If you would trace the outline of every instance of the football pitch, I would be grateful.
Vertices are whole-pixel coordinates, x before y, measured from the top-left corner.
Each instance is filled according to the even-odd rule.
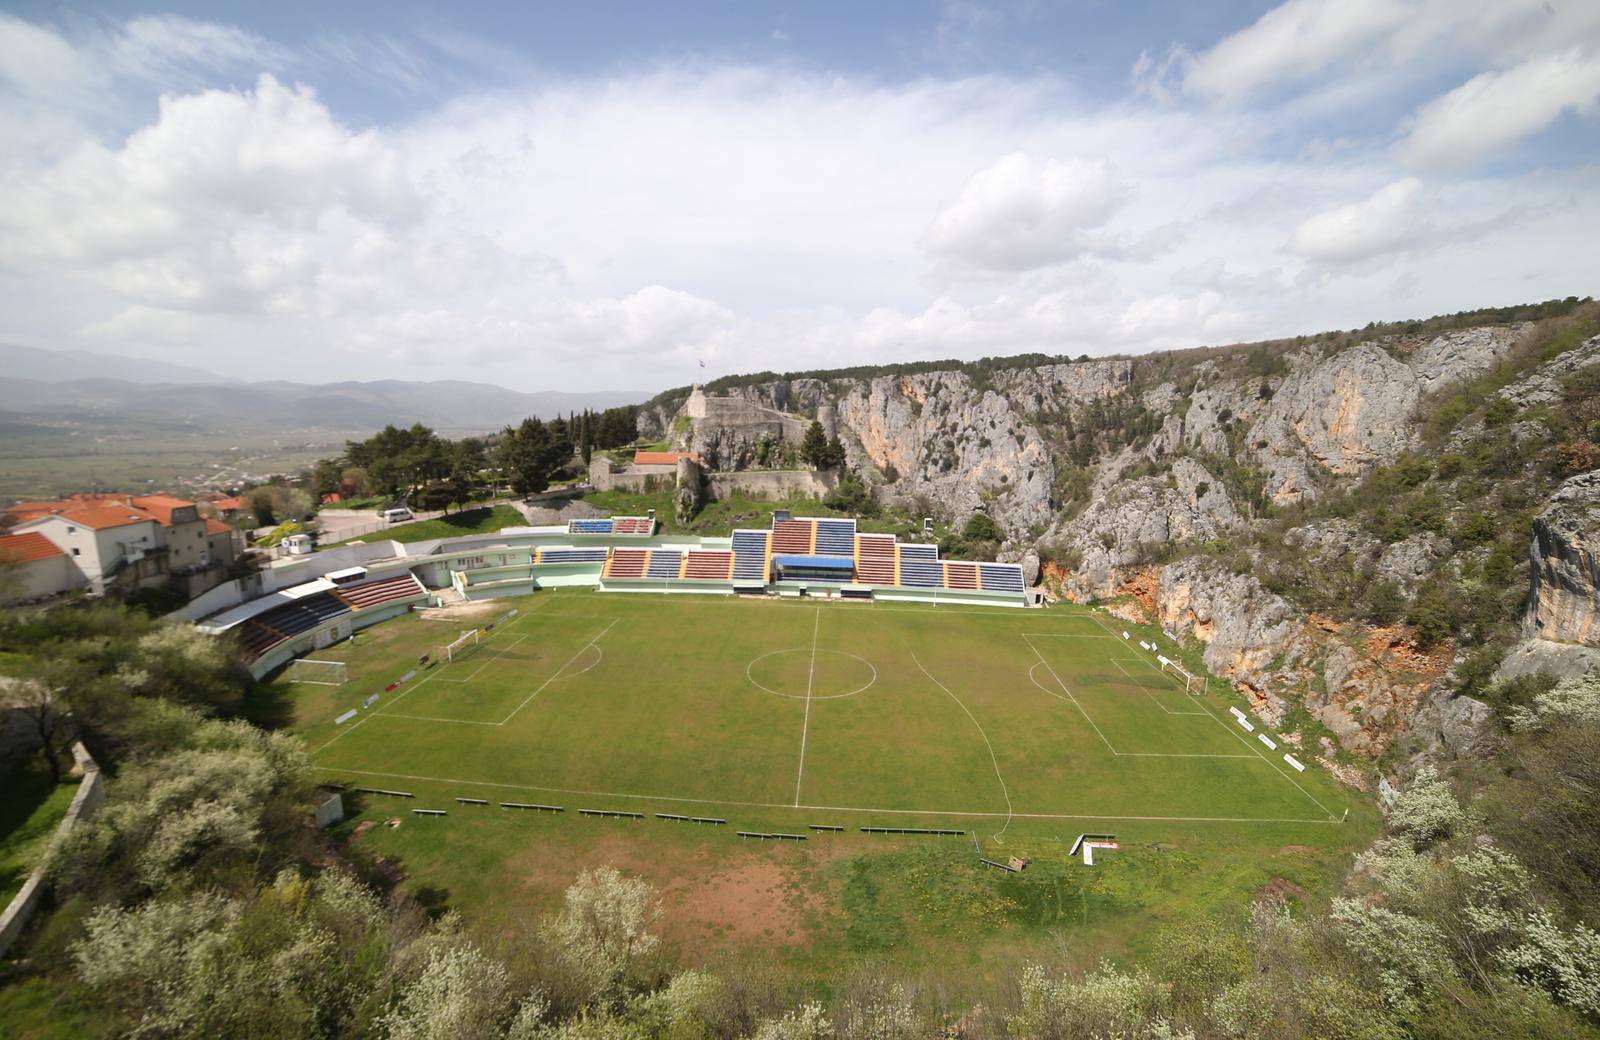
[[[1221,695],[1190,695],[1137,644],[1120,638],[1125,626],[1082,608],[1020,610],[561,591],[485,603],[473,619],[433,620],[414,614],[375,627],[313,657],[347,662],[350,680],[342,686],[286,685],[297,730],[309,743],[320,780],[416,794],[405,807],[499,813],[499,803],[561,805],[571,816],[584,809],[721,818],[730,825],[805,831],[809,825],[958,828],[987,841],[1035,825],[1064,833],[1103,830],[1138,821],[1141,832],[1210,823],[1261,830],[1264,843],[1288,825],[1336,826],[1350,800],[1323,771],[1297,773],[1234,722]],[[516,614],[455,660],[419,666],[419,656],[515,608]],[[413,669],[416,675],[387,693],[383,688]],[[469,808],[457,798],[484,799],[488,808]]]

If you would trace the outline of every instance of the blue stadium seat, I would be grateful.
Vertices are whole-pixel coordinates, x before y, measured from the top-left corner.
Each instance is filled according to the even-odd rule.
[[[646,576],[653,579],[676,579],[679,575],[682,553],[676,550],[669,550],[657,549],[652,552],[649,563]]]
[[[766,574],[766,557],[767,536],[765,531],[735,530],[732,536],[732,546],[735,556],[733,579],[741,581],[764,581]]]
[[[994,564],[984,563],[979,565],[981,576],[982,589],[987,590],[1006,591],[1020,593],[1024,591],[1021,567],[1015,564]]]
[[[936,588],[942,586],[942,566],[934,561],[909,558],[901,554],[899,582],[901,586]]]
[[[856,531],[856,524],[854,520],[820,519],[816,521],[816,536],[814,553],[818,555],[841,556],[852,556],[854,551],[854,542]]]
[[[568,563],[583,563],[596,562],[603,563],[606,559],[608,550],[604,548],[595,548],[591,549],[548,549],[541,552],[539,559],[539,564]],[[572,521],[576,523],[581,521]]]
[[[569,521],[568,529],[569,533],[598,534],[609,534],[613,532],[613,521],[607,517],[606,519],[576,519]]]

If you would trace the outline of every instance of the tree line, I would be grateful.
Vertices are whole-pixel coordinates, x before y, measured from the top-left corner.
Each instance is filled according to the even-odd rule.
[[[319,460],[305,478],[317,503],[334,493],[349,501],[376,498],[407,502],[420,509],[443,509],[460,505],[497,486],[507,486],[520,495],[542,491],[561,476],[575,475],[577,462],[587,467],[594,451],[620,448],[635,443],[638,407],[629,405],[542,420],[532,416],[492,434],[451,439],[420,423],[404,428],[391,425],[365,439],[348,441],[341,455]]]

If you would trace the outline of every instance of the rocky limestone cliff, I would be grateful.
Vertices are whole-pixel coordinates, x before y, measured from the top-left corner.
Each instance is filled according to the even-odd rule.
[[[1530,638],[1600,647],[1600,533],[1600,470],[1574,476],[1565,482],[1534,521],[1531,551],[1531,590],[1523,631]]]

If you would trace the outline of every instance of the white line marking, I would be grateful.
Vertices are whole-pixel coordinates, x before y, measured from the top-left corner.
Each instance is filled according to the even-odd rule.
[[[599,665],[603,659],[603,649],[597,645],[591,644],[596,653],[595,659],[592,663],[577,671],[569,674],[564,672],[557,675],[556,680],[562,680],[571,679],[586,673]]]
[[[317,765],[312,767],[318,771],[514,790],[538,791],[599,798],[612,798],[761,809],[821,811],[899,815],[980,818],[999,818],[1008,814],[982,811],[880,808],[847,806],[809,805],[679,797],[470,780]],[[1122,820],[1126,821],[1309,824],[1331,825],[1339,821],[1327,819],[1130,815],[1056,814],[1017,812],[1009,815],[1015,818],[1050,820]]]
[[[493,727],[501,725],[495,722],[405,714],[396,712],[387,712],[383,717],[393,719],[406,719],[424,721],[475,725]]]
[[[1208,714],[1204,711],[1174,711],[1159,701],[1149,689],[1141,685],[1122,665],[1119,659],[1110,658],[1109,661],[1113,664],[1138,687],[1160,708],[1169,715],[1181,715],[1200,716]]]
[[[1007,786],[1001,773],[993,747],[982,726],[963,702],[935,677],[922,664],[913,651],[910,656],[925,676],[937,686],[959,706],[978,730],[988,750],[995,773],[1001,787],[1003,796],[1007,804],[1006,822],[992,837],[998,840],[1008,827],[1011,820],[1012,806]]]
[[[808,699],[820,701],[846,698],[861,694],[874,685],[878,677],[878,673],[874,665],[858,655],[849,652],[820,648],[811,652],[829,654],[851,658],[858,661],[868,668],[872,676],[867,683],[853,690],[844,693],[824,695],[813,695]],[[757,688],[770,694],[791,699],[807,700],[807,695],[786,693],[767,686],[754,678],[753,671],[755,665],[768,658],[783,654],[807,652],[805,648],[774,650],[754,658],[746,667],[746,680]]]
[[[474,671],[464,678],[445,678],[441,676],[429,676],[439,682],[462,683],[468,683],[484,670],[501,659],[507,651],[529,637],[532,633],[525,633],[511,642],[503,645],[499,645],[490,651],[488,659],[482,662]]]
[[[1265,762],[1318,807],[1327,813],[1331,822],[1337,822],[1334,814],[1299,783],[1251,743],[1244,735],[1237,732],[1213,712],[1205,702],[1203,694],[1199,701],[1203,710],[1227,732],[1246,746],[1254,756]],[[1096,616],[1095,621],[1105,627],[1104,623]],[[1156,666],[1144,661],[1147,665],[1160,671]]]
[[[1070,690],[1028,637],[1026,633],[1022,633],[1022,637],[1050,673],[1067,697],[1078,709],[1114,756],[1121,755],[1115,748],[1083,707],[1072,694]]]
[[[498,725],[504,725],[508,722],[551,683],[561,676],[564,671],[601,638],[609,632],[621,619],[613,618],[606,628],[587,643],[576,653],[559,669],[526,698],[503,719]]]
[[[809,723],[809,714],[814,677],[814,672],[821,611],[820,605],[816,610],[807,689],[805,701],[805,708],[794,804],[798,807],[803,778],[804,762]]]

